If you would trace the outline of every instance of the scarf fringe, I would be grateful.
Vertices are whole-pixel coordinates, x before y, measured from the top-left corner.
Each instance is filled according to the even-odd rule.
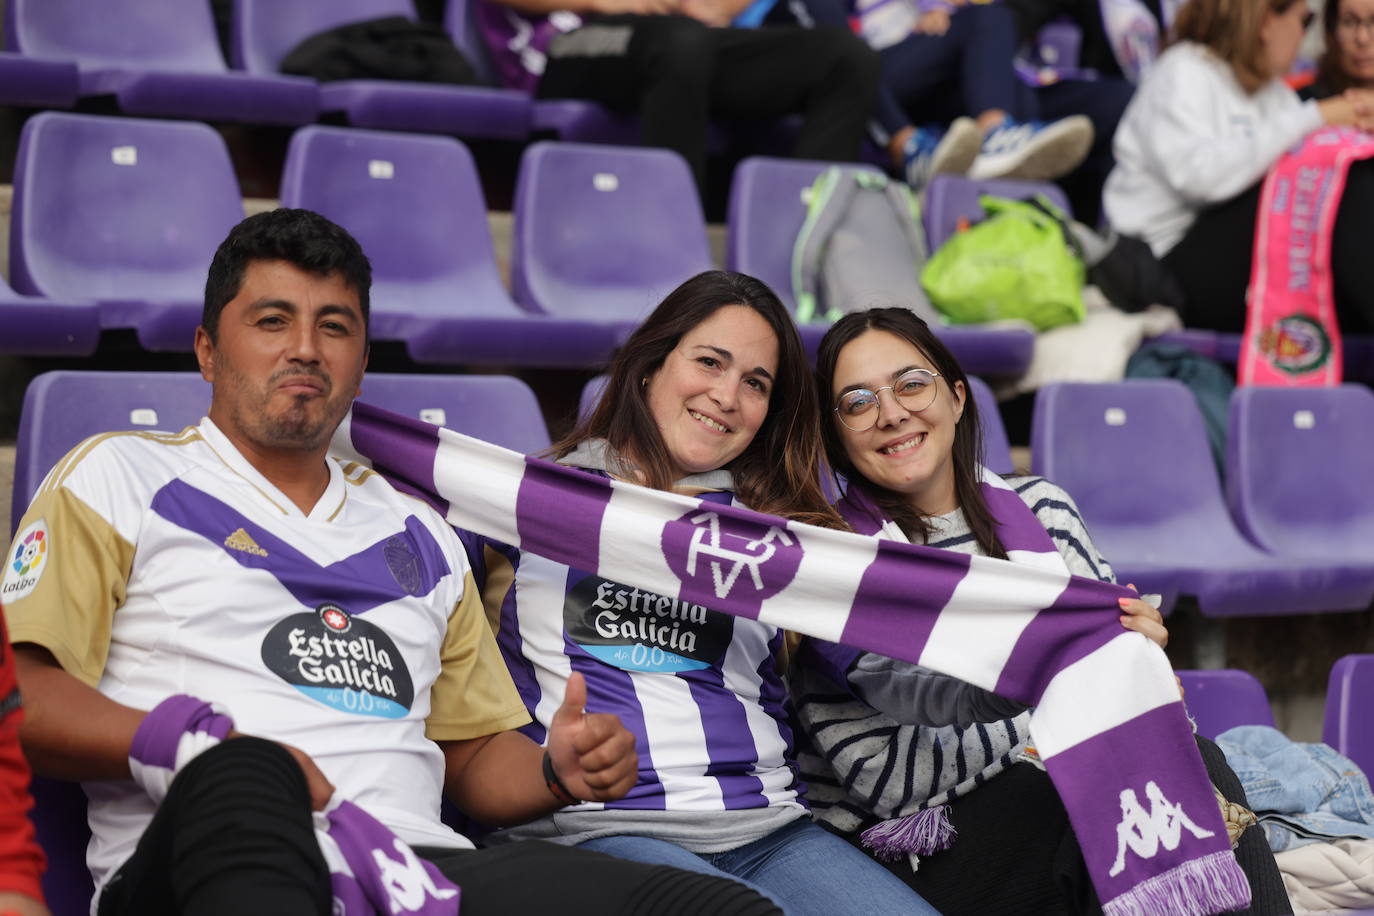
[[[936,805],[906,816],[884,820],[861,833],[861,842],[881,861],[895,861],[912,854],[927,855],[950,848],[958,832],[949,821],[948,805]]]
[[[1250,905],[1251,893],[1248,881],[1231,851],[1223,851],[1185,862],[1168,871],[1148,879],[1103,905],[1104,916],[1205,916],[1237,910]]]

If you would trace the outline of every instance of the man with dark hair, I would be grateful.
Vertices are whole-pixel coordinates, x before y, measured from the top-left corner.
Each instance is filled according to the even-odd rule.
[[[614,715],[585,713],[585,684],[572,679],[543,749],[514,730],[529,719],[497,652],[460,542],[438,514],[363,467],[327,457],[329,442],[359,390],[367,360],[368,262],[348,233],[312,212],[282,209],[248,218],[233,230],[214,256],[194,352],[213,391],[208,418],[179,433],[112,433],[86,440],[58,464],[32,502],[18,537],[43,544],[43,555],[21,574],[8,569],[2,584],[29,712],[21,737],[38,770],[86,783],[94,841],[87,856],[98,885],[98,914],[348,914],[461,912],[776,913],[775,907],[740,884],[534,842],[481,852],[438,820],[441,790],[472,818],[492,824],[518,823],[576,802],[618,799],[635,780],[634,740]]]

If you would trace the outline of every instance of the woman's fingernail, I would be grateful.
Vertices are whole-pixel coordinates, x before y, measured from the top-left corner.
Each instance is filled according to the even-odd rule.
[[[1128,606],[1128,604],[1132,599],[1122,597],[1118,599],[1119,605],[1124,608]]]

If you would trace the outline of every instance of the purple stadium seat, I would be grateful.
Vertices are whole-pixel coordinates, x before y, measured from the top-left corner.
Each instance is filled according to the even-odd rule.
[[[45,112],[30,119],[22,131],[15,173],[10,248],[11,279],[17,292],[54,299],[99,301],[102,328],[135,328],[142,346],[151,350],[190,351],[200,316],[206,271],[216,247],[243,216],[242,200],[225,144],[219,134],[204,124]]]
[[[82,96],[113,95],[121,110],[129,114],[271,124],[300,124],[314,121],[318,112],[318,85],[312,80],[274,75],[255,76],[228,70],[217,41],[209,3],[186,0],[9,0],[5,10],[8,47],[27,55],[75,62],[79,69],[79,91]]]
[[[199,422],[209,407],[210,389],[196,372],[99,371],[49,371],[36,377],[25,392],[18,430],[12,500],[12,529],[16,526],[49,469],[72,448],[91,435],[118,430],[177,431]]]
[[[6,330],[0,337],[0,354],[34,356],[60,355],[83,356],[92,354],[98,345],[100,330],[99,306],[92,302],[57,301],[18,295],[0,279],[0,326]]]
[[[729,268],[757,277],[769,285],[789,308],[795,308],[791,276],[791,264],[794,241],[804,221],[808,204],[803,195],[829,163],[812,161],[753,157],[743,160],[736,169],[730,195],[726,263]],[[1031,359],[1034,337],[1030,331],[994,330],[971,327],[945,327],[937,330],[966,372],[987,375],[1014,374],[1025,370]],[[814,353],[827,325],[803,325],[799,328],[809,352]]]
[[[45,60],[8,52],[0,52],[0,104],[6,104],[38,108],[69,107],[76,103],[79,93],[79,74],[76,65],[69,61]]]
[[[495,260],[484,201],[472,157],[464,145],[453,138],[309,126],[298,131],[291,141],[282,177],[282,205],[314,209],[351,230],[373,263],[371,335],[379,340],[406,340],[411,357],[422,362],[579,366],[603,364],[620,340],[613,327],[532,315],[516,306],[502,285]]]
[[[515,377],[498,375],[435,375],[370,373],[364,377],[360,401],[425,421],[526,454],[540,453],[550,445],[549,437],[537,399],[528,385]]]
[[[592,322],[636,325],[662,298],[691,276],[712,267],[700,202],[688,167],[678,154],[663,150],[541,142],[528,147],[521,162],[516,191],[512,256],[512,284],[517,302],[531,311]]]
[[[524,93],[492,88],[371,79],[331,81],[320,86],[320,107],[324,112],[341,112],[350,124],[360,127],[459,134],[477,137],[520,139],[528,135],[532,125],[530,100]],[[239,0],[235,4],[232,53],[235,65],[255,75],[276,74],[285,55],[307,37],[344,24],[390,16],[415,16],[409,0]]]
[[[1325,704],[1325,716],[1322,740],[1358,764],[1365,774],[1374,778],[1374,722],[1370,716],[1370,708],[1374,701],[1374,654],[1352,654],[1343,657],[1335,663],[1330,674]]]
[[[1199,735],[1212,739],[1230,728],[1241,725],[1262,725],[1274,727],[1275,720],[1264,688],[1254,676],[1244,671],[1233,669],[1217,670],[1179,670],[1175,672],[1184,686],[1186,707],[1197,723]]]
[[[1265,553],[1243,538],[1228,513],[1199,412],[1186,386],[1174,380],[1135,380],[1113,384],[1053,384],[1039,390],[1031,434],[1034,470],[1064,487],[1075,498],[1099,550],[1113,563],[1119,581],[1136,584],[1141,592],[1158,592],[1169,600],[1179,592],[1196,596],[1203,613],[1213,617],[1363,609],[1368,603],[1366,564]]]
[[[933,177],[928,187],[923,209],[923,220],[930,250],[935,250],[957,231],[960,221],[965,219],[969,225],[979,222],[986,216],[979,199],[983,194],[1019,200],[1030,200],[1041,194],[1066,214],[1071,214],[1071,207],[1064,193],[1058,186],[1048,182],[1033,182],[1004,179],[976,181],[960,176],[944,174]]]
[[[1286,389],[1261,387],[1238,388],[1232,396],[1228,434],[1226,492],[1232,512],[1242,533],[1265,550],[1286,556],[1344,560],[1366,569],[1366,592],[1358,606],[1365,607],[1374,599],[1374,494],[1365,483],[1370,455],[1374,453],[1374,392],[1365,386],[1348,384],[1335,388]]]

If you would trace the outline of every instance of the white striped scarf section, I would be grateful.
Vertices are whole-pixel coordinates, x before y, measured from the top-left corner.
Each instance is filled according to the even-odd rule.
[[[401,489],[427,497],[450,523],[617,582],[929,667],[1035,707],[1031,733],[1074,826],[1106,916],[1134,914],[1211,914],[1239,908],[1249,903],[1249,886],[1233,855],[1167,659],[1160,649],[1140,634],[1121,629],[1117,601],[1127,590],[1053,570],[812,527],[733,507],[607,479],[518,453],[359,403],[335,434],[335,454],[368,462]]]

